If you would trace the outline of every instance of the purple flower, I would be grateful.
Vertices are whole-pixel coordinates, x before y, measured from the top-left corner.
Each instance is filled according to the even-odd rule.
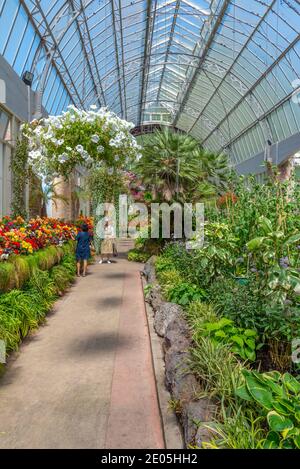
[[[289,260],[287,256],[280,258],[279,263],[279,265],[283,268],[288,268],[289,266]]]

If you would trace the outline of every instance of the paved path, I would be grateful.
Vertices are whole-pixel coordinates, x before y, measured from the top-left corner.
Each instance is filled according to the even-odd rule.
[[[131,448],[156,449],[164,446],[153,371],[148,330],[139,271],[141,266],[119,258],[116,263],[90,266],[88,277],[78,279],[68,294],[58,301],[53,314],[49,315],[46,325],[42,327],[21,347],[20,351],[10,363],[7,371],[0,381],[0,448]]]

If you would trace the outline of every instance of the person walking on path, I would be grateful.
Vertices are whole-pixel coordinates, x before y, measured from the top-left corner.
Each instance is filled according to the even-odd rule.
[[[83,230],[79,232],[76,237],[77,245],[76,250],[77,272],[77,276],[80,277],[81,266],[81,262],[83,262],[83,277],[86,276],[88,260],[91,256],[90,245],[92,241],[92,237],[88,230],[88,226],[85,222],[80,229]]]
[[[113,248],[115,235],[114,234],[114,230],[109,220],[106,220],[104,224],[103,235],[103,239],[101,245],[101,261],[100,259],[99,264],[103,263],[105,256],[107,259],[107,263],[109,264],[111,263],[110,259],[112,256],[114,252]]]

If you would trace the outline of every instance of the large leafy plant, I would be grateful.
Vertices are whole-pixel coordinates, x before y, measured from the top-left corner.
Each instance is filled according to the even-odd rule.
[[[253,329],[245,329],[236,327],[232,320],[223,317],[219,320],[212,322],[204,322],[199,332],[201,336],[209,336],[215,346],[222,343],[230,344],[230,350],[244,360],[254,361],[256,357],[255,349],[256,350],[257,331]]]
[[[206,291],[196,285],[187,283],[180,283],[168,290],[167,297],[168,301],[178,304],[182,306],[186,306],[194,301],[204,300],[207,296]]]
[[[215,279],[219,276],[233,269],[236,253],[236,238],[232,234],[229,225],[224,223],[212,222],[206,224],[205,229],[205,245],[194,254],[202,270],[205,270],[206,282],[208,283]]]
[[[300,384],[298,380],[288,373],[282,375],[276,371],[261,374],[254,371],[243,370],[244,384],[236,390],[236,395],[245,400],[259,405],[262,413],[266,418],[269,428],[269,432],[266,439],[261,443],[263,448],[273,448],[300,449]]]
[[[294,248],[300,241],[300,232],[296,231],[287,234],[283,227],[278,229],[273,229],[271,220],[262,215],[257,222],[257,228],[261,235],[251,239],[247,244],[247,249],[251,255],[251,259],[256,269],[261,280],[261,287],[263,287],[266,295],[270,298],[270,302],[273,304],[283,303],[289,296],[300,290],[300,277],[299,272],[296,268],[299,263],[299,250]],[[293,250],[295,251],[293,256]]]

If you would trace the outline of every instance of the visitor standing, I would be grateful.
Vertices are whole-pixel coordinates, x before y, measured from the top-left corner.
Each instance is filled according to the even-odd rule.
[[[109,264],[111,263],[110,258],[112,257],[114,250],[113,248],[115,236],[113,227],[109,220],[104,221],[103,238],[101,245],[101,259],[98,264],[102,264],[104,260],[104,258],[107,258],[107,263]]]
[[[76,237],[77,245],[76,250],[77,272],[77,276],[80,277],[81,264],[83,261],[83,272],[82,276],[84,277],[86,276],[88,260],[91,256],[90,245],[92,241],[92,236],[88,230],[88,226],[85,222],[80,229],[83,230],[79,232]]]

